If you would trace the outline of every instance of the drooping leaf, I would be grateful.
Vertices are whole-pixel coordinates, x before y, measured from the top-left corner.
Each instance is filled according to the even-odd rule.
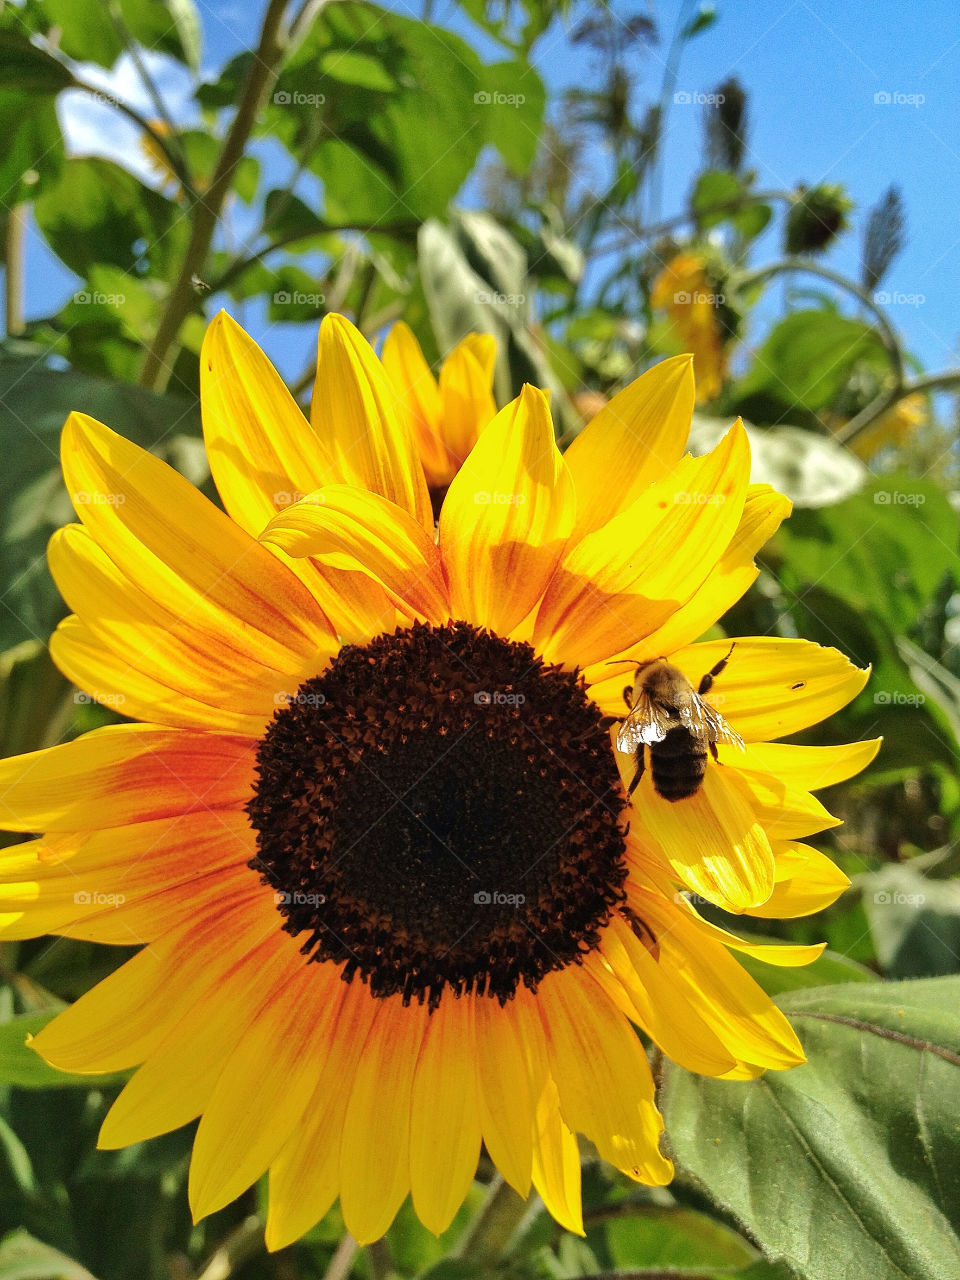
[[[960,1271],[960,1124],[956,1102],[960,1085],[960,1027],[955,1016],[960,980],[948,978],[914,982],[845,985],[794,992],[780,1001],[804,1043],[807,1064],[745,1083],[710,1080],[668,1066],[661,1098],[672,1149],[681,1170],[750,1232],[772,1259],[785,1262],[806,1280],[952,1280]]]

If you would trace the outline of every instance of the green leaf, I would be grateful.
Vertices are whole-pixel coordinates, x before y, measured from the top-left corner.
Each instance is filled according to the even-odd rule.
[[[820,957],[808,965],[795,967],[773,966],[756,959],[747,953],[738,953],[737,959],[752,977],[772,996],[779,996],[788,992],[836,984],[869,982],[875,980],[876,974],[847,956],[830,950],[825,950]]]
[[[76,1085],[86,1089],[97,1083],[112,1083],[128,1078],[124,1072],[95,1077],[64,1073],[48,1065],[27,1043],[28,1037],[36,1035],[61,1010],[57,1008],[47,1012],[17,1016],[0,1025],[0,1084],[35,1089]]]
[[[931,879],[907,864],[890,866],[855,878],[855,887],[861,890],[863,904],[880,965],[893,977],[913,977],[957,973],[960,968],[960,884],[955,880]]]
[[[66,161],[56,182],[49,185],[37,199],[34,208],[35,219],[51,248],[71,270],[85,279],[94,263],[108,263],[134,275],[149,273],[163,278],[177,264],[179,248],[188,227],[176,205],[113,162],[99,157],[72,157]]]
[[[805,1280],[954,1280],[960,1272],[960,1148],[956,1102],[960,1085],[960,1027],[955,1012],[960,994],[960,980],[951,978],[906,983],[841,985],[792,993],[781,1001],[802,1039],[808,1060],[804,1066],[744,1083],[708,1080],[668,1066],[662,1096],[667,1131],[679,1169],[746,1228],[772,1260],[786,1262]]]
[[[202,57],[202,28],[193,0],[119,0],[123,17],[134,39],[147,48],[174,56],[195,71],[199,69]]]
[[[61,372],[45,368],[35,352],[15,357],[0,358],[0,451],[5,463],[0,469],[0,594],[5,606],[0,613],[0,652],[27,640],[43,642],[65,611],[44,564],[46,544],[53,529],[75,517],[62,481],[58,456],[60,430],[70,410],[82,410],[137,442],[183,464],[178,447],[186,435],[200,436],[199,415],[195,404],[176,397],[156,395],[75,372]],[[203,474],[190,475],[191,480],[203,480]]]
[[[912,626],[946,576],[956,571],[960,524],[943,491],[932,481],[892,475],[873,480],[843,502],[820,509],[799,511],[780,529],[774,546],[789,567],[793,589],[815,584],[856,607],[880,615],[900,635]]]
[[[21,202],[35,199],[46,184],[56,179],[64,160],[65,151],[54,100],[50,97],[0,89],[0,134],[6,142],[0,153],[0,188],[4,193],[4,203],[9,207]]]
[[[775,421],[778,414],[769,412],[772,405],[815,413],[831,404],[848,380],[854,365],[865,362],[879,371],[887,370],[889,362],[877,332],[862,321],[848,318],[828,309],[797,311],[778,323],[762,345],[749,372],[735,389],[737,402],[746,416],[766,420],[770,415]]]
[[[396,81],[385,68],[381,61],[370,55],[351,49],[333,49],[322,55],[319,66],[322,74],[342,83],[373,91],[392,92],[398,87]]]
[[[67,56],[82,62],[93,62],[105,68],[111,68],[124,49],[124,41],[110,16],[109,7],[98,0],[46,0],[46,11],[51,24],[60,29],[60,47]]]
[[[745,422],[752,457],[751,480],[768,483],[791,499],[796,506],[821,506],[837,502],[862,488],[869,473],[863,463],[836,442],[818,433],[797,426],[757,427]],[[707,453],[730,428],[730,420],[694,413],[689,445],[694,453]]]
[[[756,1252],[733,1230],[702,1213],[690,1209],[647,1206],[625,1216],[615,1218],[605,1225],[604,1230],[611,1261],[616,1268],[629,1269],[645,1268],[665,1270],[669,1268],[695,1268],[700,1271],[716,1268],[740,1268],[756,1260]]]
[[[475,102],[481,65],[475,52],[459,36],[369,5],[346,2],[325,8],[306,38],[284,68],[263,119],[263,127],[296,154],[307,151],[310,169],[324,183],[326,220],[334,223],[409,222],[442,213],[469,173],[486,136],[481,109]],[[322,72],[328,60],[334,67],[349,52],[348,67],[357,68],[359,56],[382,67],[388,90],[344,82]]]
[[[0,1246],[0,1277],[4,1280],[95,1280],[94,1276],[84,1267],[55,1248],[36,1239],[24,1230],[18,1230],[5,1237]]]
[[[734,174],[723,170],[708,170],[700,175],[696,183],[691,199],[691,209],[696,214],[700,226],[705,229],[718,224],[730,216],[730,212],[706,212],[717,205],[731,204],[743,197],[745,188],[742,180]]]
[[[40,94],[56,94],[74,83],[73,75],[65,65],[33,44],[21,33],[9,30],[0,31],[0,88],[8,88]]]
[[[534,68],[527,61],[509,61],[483,67],[480,72],[482,85],[478,107],[483,109],[487,141],[497,148],[506,163],[518,174],[525,173],[535,157],[543,119],[546,97],[544,84]]]

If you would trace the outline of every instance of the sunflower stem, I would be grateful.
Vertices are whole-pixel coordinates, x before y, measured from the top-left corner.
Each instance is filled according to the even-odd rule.
[[[503,1256],[529,1208],[529,1202],[521,1198],[500,1175],[496,1175],[477,1214],[452,1252],[452,1256],[466,1259],[478,1270],[493,1265]]]
[[[257,49],[251,62],[233,121],[228,130],[209,186],[193,209],[191,233],[178,278],[171,291],[154,337],[148,349],[139,381],[142,388],[164,390],[171,370],[166,359],[195,300],[193,278],[203,270],[224,202],[232,184],[237,166],[243,157],[248,139],[263,105],[276,80],[285,52],[283,18],[288,0],[270,0],[264,17]]]

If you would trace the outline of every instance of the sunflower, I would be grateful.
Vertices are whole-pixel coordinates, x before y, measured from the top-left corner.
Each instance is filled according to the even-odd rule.
[[[710,402],[720,394],[727,372],[725,341],[719,320],[716,288],[708,273],[706,262],[699,254],[682,252],[671,257],[653,282],[650,301],[653,307],[665,311],[680,344],[692,351],[697,391],[696,398],[698,403]]]
[[[384,343],[383,364],[399,395],[398,411],[406,419],[419,453],[437,515],[447,488],[476,442],[481,430],[493,419],[497,412],[492,390],[496,353],[495,338],[486,334],[468,334],[443,361],[438,378],[434,376],[413,333],[405,323],[397,322]]]
[[[58,627],[50,646],[61,670],[94,698],[116,704],[130,720],[0,765],[0,815],[8,830],[44,834],[3,854],[0,924],[7,939],[50,934],[142,948],[37,1034],[32,1046],[58,1069],[92,1074],[138,1067],[105,1117],[99,1145],[116,1149],[198,1120],[188,1184],[195,1217],[220,1209],[269,1170],[268,1245],[292,1243],[339,1200],[347,1228],[361,1243],[379,1238],[408,1194],[421,1221],[437,1234],[447,1228],[473,1181],[481,1146],[521,1197],[535,1187],[558,1223],[581,1232],[579,1134],[628,1178],[656,1186],[671,1180],[642,1034],[687,1069],[739,1079],[804,1060],[792,1027],[733,956],[737,950],[781,966],[808,962],[821,948],[750,943],[701,918],[689,895],[748,916],[805,915],[833,901],[848,881],[802,838],[835,822],[809,792],[854,774],[873,756],[875,744],[818,748],[772,743],[833,713],[867,678],[838,653],[798,639],[697,640],[755,579],[754,555],[790,505],[766,485],[750,485],[747,437],[738,423],[707,457],[683,456],[695,393],[689,358],[668,359],[615,396],[561,456],[544,394],[529,386],[486,425],[450,481],[437,527],[409,413],[411,386],[433,386],[393,360],[394,383],[358,331],[338,315],[324,319],[309,423],[257,346],[222,313],[208,329],[201,363],[204,434],[222,511],[166,465],[92,419],[74,413],[64,428],[61,462],[81,521],[53,536],[49,567],[74,614]],[[721,744],[694,795],[665,801],[646,772],[629,799],[636,759],[615,750],[625,685],[640,662],[667,656],[693,684],[727,658],[705,699],[745,744]],[[472,407],[479,422],[488,404],[482,387]]]

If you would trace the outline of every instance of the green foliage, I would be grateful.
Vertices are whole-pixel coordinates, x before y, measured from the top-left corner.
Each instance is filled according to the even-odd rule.
[[[695,1077],[675,1067],[668,1068],[663,1093],[667,1129],[674,1152],[687,1175],[748,1230],[772,1258],[785,1262],[807,1280],[901,1280],[904,1275],[950,1280],[960,1267],[960,1167],[956,1160],[958,1121],[954,1101],[960,1078],[960,1036],[954,1011],[960,980],[949,978],[918,982],[813,988],[782,998],[807,1052],[808,1064],[788,1072],[769,1072],[759,1081],[733,1085]]]

